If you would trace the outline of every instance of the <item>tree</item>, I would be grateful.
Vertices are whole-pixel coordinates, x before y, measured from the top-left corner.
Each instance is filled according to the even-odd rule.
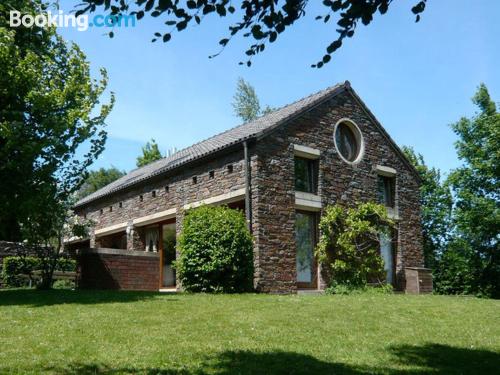
[[[306,16],[306,10],[309,0],[243,0],[238,11],[232,2],[227,0],[189,0],[184,2],[164,0],[138,0],[134,2],[129,2],[121,0],[83,0],[76,13],[95,12],[98,8],[102,8],[115,16],[132,14],[136,16],[137,20],[141,20],[148,13],[153,17],[162,17],[164,22],[168,27],[168,31],[155,32],[153,42],[159,40],[166,42],[171,40],[173,32],[185,30],[187,26],[194,23],[199,24],[210,14],[215,14],[222,19],[230,14],[235,14],[236,22],[229,25],[229,35],[220,40],[221,51],[212,57],[218,55],[236,35],[243,33],[243,37],[252,39],[251,44],[245,53],[248,58],[245,62],[239,62],[250,66],[252,57],[264,51],[267,44],[275,42],[279,36],[300,19]],[[358,24],[369,25],[377,13],[386,14],[393,0],[324,0],[323,4],[325,13],[316,16],[316,20],[329,24],[334,23],[334,16],[338,14],[338,19],[334,27],[337,36],[326,48],[324,56],[312,66],[319,68],[330,61],[333,53],[341,47],[344,40],[353,36]],[[414,6],[410,9],[416,16],[416,22],[420,21],[420,14],[424,11],[427,0],[414,0]]]
[[[326,272],[331,272],[330,288],[340,284],[351,288],[364,288],[368,282],[375,280],[380,283],[385,279],[384,264],[379,252],[380,246],[380,236],[395,225],[388,217],[386,207],[370,202],[360,204],[352,208],[346,208],[340,205],[328,206],[320,220],[319,226],[320,238],[316,250],[316,254],[320,262],[326,266]]]
[[[448,181],[453,190],[455,199],[454,216],[458,239],[467,244],[474,257],[473,263],[478,265],[477,292],[500,298],[500,248],[499,244],[500,234],[500,117],[495,104],[492,100],[485,85],[481,84],[472,100],[479,107],[479,113],[471,118],[463,118],[451,126],[460,139],[455,144],[459,159],[463,162],[462,166],[454,170],[450,175]]]
[[[254,88],[241,77],[238,79],[236,92],[233,97],[233,101],[232,105],[234,110],[234,113],[245,122],[251,121],[257,118],[261,112],[260,103]]]
[[[54,267],[62,245],[62,237],[69,227],[66,222],[70,198],[83,182],[83,174],[88,167],[103,150],[106,141],[105,120],[115,102],[112,92],[109,104],[99,106],[101,97],[107,85],[106,71],[101,69],[101,79],[97,82],[91,78],[89,63],[77,45],[66,43],[56,32],[56,28],[24,27],[10,28],[8,24],[8,12],[14,8],[24,13],[37,14],[47,10],[47,5],[38,0],[8,0],[0,4],[0,178],[0,237],[13,241],[25,240],[39,255],[43,264],[43,287],[50,287]],[[77,152],[82,146],[87,148],[83,158],[76,158]]]
[[[136,163],[137,167],[141,167],[151,163],[164,157],[159,150],[158,145],[154,139],[151,139],[151,142],[148,141],[144,147],[142,147],[142,155],[138,156]]]
[[[424,259],[426,267],[433,268],[438,257],[445,249],[450,239],[452,227],[451,218],[453,202],[452,196],[449,187],[441,178],[441,174],[439,170],[435,168],[431,168],[427,166],[422,155],[417,153],[410,147],[403,147],[403,152],[417,170],[421,179],[420,198],[422,230],[423,230],[423,239]]]
[[[125,171],[121,171],[115,167],[107,168],[102,168],[89,172],[86,177],[83,184],[80,188],[77,193],[77,199],[81,199],[89,195],[103,187],[120,178],[126,174]]]
[[[233,102],[232,104],[235,114],[245,122],[248,122],[254,120],[261,115],[264,115],[274,111],[273,107],[267,106],[262,111],[261,109],[260,102],[254,88],[250,84],[240,77],[237,82],[237,87],[235,95],[233,97]]]

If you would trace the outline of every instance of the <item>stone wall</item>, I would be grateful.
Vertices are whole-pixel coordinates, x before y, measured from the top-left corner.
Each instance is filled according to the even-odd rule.
[[[256,176],[253,181],[256,186],[254,197],[254,233],[259,262],[256,274],[256,284],[259,290],[270,292],[287,292],[296,290],[295,282],[296,276],[294,225],[295,217],[294,162],[294,143],[320,150],[318,192],[322,199],[323,208],[336,203],[351,206],[358,202],[377,201],[377,173],[373,170],[377,164],[393,168],[397,171],[396,182],[397,186],[398,236],[396,263],[398,287],[402,289],[404,278],[404,267],[409,266],[417,267],[423,265],[421,229],[419,211],[419,189],[418,180],[414,172],[391,145],[386,135],[381,132],[377,125],[349,93],[343,93],[277,130],[257,143],[257,152],[258,158]],[[338,154],[334,145],[334,126],[341,118],[350,118],[358,125],[364,138],[365,148],[363,159],[357,165],[351,165],[343,161]],[[327,280],[322,280],[323,287]]]
[[[84,215],[96,223],[95,229],[99,229],[119,223],[127,222],[136,218],[152,214],[173,208],[180,208],[184,205],[217,195],[244,188],[244,177],[243,146],[240,148],[229,154],[201,164],[187,167],[176,173],[149,182],[145,185],[136,187],[127,191],[93,202],[86,206],[76,210],[77,214]],[[213,171],[213,178],[210,177],[209,171]],[[196,176],[196,183],[192,180]],[[231,165],[232,171],[228,170]]]
[[[84,289],[103,289],[157,291],[159,288],[159,255],[155,253],[141,252],[112,249],[85,249],[78,256],[78,287]]]

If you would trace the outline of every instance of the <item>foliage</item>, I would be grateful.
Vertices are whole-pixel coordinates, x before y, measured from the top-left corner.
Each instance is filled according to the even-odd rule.
[[[260,103],[254,88],[250,84],[240,77],[237,83],[237,89],[235,94],[233,98],[233,102],[232,104],[235,114],[245,122],[251,121],[255,119],[259,116],[260,111]]]
[[[478,266],[474,261],[474,253],[467,242],[463,240],[453,240],[447,247],[438,259],[433,268],[433,284],[434,292],[440,294],[463,294],[468,295],[477,293],[476,282],[478,276],[476,271]]]
[[[44,1],[8,0],[0,4],[0,129],[0,237],[12,241],[25,240],[34,251],[40,251],[39,256],[42,261],[44,285],[51,286],[51,277],[62,247],[62,234],[67,233],[66,218],[70,204],[69,199],[83,182],[84,173],[88,167],[102,151],[106,142],[105,121],[115,100],[112,93],[108,104],[100,105],[100,98],[108,84],[106,70],[101,70],[101,79],[97,81],[91,78],[90,67],[83,52],[75,44],[67,43],[57,34],[55,28],[25,27],[10,28],[8,24],[8,12],[13,8],[25,13],[36,14],[48,10]]]
[[[253,289],[253,243],[244,215],[239,211],[222,206],[215,207],[211,206],[202,206],[188,212],[183,221],[182,231],[179,238],[179,249],[180,255],[175,264],[176,269],[183,288],[191,292],[245,292]]]
[[[243,33],[243,37],[252,39],[252,43],[245,53],[248,58],[246,62],[239,62],[250,66],[252,57],[264,51],[266,44],[275,42],[280,35],[300,19],[306,16],[306,10],[310,0],[250,0],[242,1],[239,12],[231,1],[225,0],[192,0],[184,2],[172,1],[138,0],[134,2],[128,2],[121,0],[83,0],[78,7],[77,14],[88,12],[94,12],[100,7],[114,15],[134,14],[139,21],[148,13],[153,17],[162,17],[169,30],[165,32],[155,32],[152,41],[161,40],[166,43],[171,40],[173,31],[181,32],[193,23],[199,24],[210,14],[215,14],[221,18],[234,14],[235,22],[229,26],[229,35],[220,40],[221,52],[210,57],[218,56],[235,35]],[[328,24],[333,23],[335,14],[339,16],[334,27],[338,35],[327,47],[322,59],[311,66],[320,68],[331,60],[331,56],[342,44],[345,38],[351,38],[354,34],[358,24],[369,25],[378,12],[383,16],[388,10],[392,0],[327,0],[322,2],[324,13],[316,16],[316,20]],[[424,11],[427,0],[414,0],[414,6],[410,9],[416,16],[416,22],[420,21],[420,14]],[[110,36],[114,35],[111,31]]]
[[[265,115],[274,111],[274,109],[268,105],[262,110],[260,104],[260,102],[254,88],[241,77],[238,79],[236,92],[234,96],[232,105],[234,110],[234,113],[245,122],[248,122],[254,120],[261,115]]]
[[[63,279],[62,280],[58,280],[54,281],[53,285],[53,289],[75,289],[75,283],[73,280]]]
[[[25,285],[26,280],[19,275],[28,275],[31,277],[33,271],[39,270],[42,266],[42,262],[40,258],[32,256],[10,256],[4,258],[3,262],[2,277],[6,286],[15,287]],[[69,271],[73,272],[76,271],[76,262],[75,260],[63,257],[59,257],[54,270],[61,271]]]
[[[393,226],[393,222],[388,218],[386,208],[378,204],[369,202],[359,204],[353,208],[346,208],[340,205],[336,205],[327,207],[319,223],[320,237],[316,252],[319,261],[331,269],[332,273],[331,282],[334,287],[340,284],[344,285],[348,288],[355,288],[364,287],[369,282],[373,280],[380,282],[385,279],[384,265],[379,250],[379,235]]]
[[[138,168],[149,164],[155,161],[164,158],[160,151],[158,145],[154,139],[151,139],[150,143],[149,140],[143,148],[142,146],[142,155],[138,156],[136,164]]]
[[[427,166],[422,155],[417,153],[410,147],[403,147],[403,152],[413,165],[417,171],[421,179],[420,196],[421,214],[421,218],[423,234],[423,245],[425,266],[433,268],[435,264],[436,260],[446,247],[450,239],[452,227],[451,219],[453,200],[449,186],[442,180],[440,171],[435,168],[431,168]]]
[[[375,286],[367,286],[369,285],[361,286],[355,286],[348,284],[341,284],[333,283],[325,289],[325,293],[328,294],[346,295],[365,294],[375,295],[378,294],[393,294],[393,288],[391,284],[382,284]]]
[[[451,126],[460,139],[455,143],[459,159],[463,162],[462,166],[456,169],[450,174],[448,182],[452,188],[455,199],[454,215],[454,223],[456,227],[456,236],[460,242],[465,242],[472,252],[470,263],[478,266],[470,272],[478,275],[475,284],[475,292],[500,298],[500,184],[500,114],[491,98],[485,85],[481,83],[472,101],[479,107],[479,113],[471,119],[463,118]]]
[[[107,168],[100,168],[100,169],[88,172],[83,184],[80,188],[77,193],[77,199],[81,199],[91,194],[96,191],[120,178],[126,174],[125,171],[121,171],[115,167]]]

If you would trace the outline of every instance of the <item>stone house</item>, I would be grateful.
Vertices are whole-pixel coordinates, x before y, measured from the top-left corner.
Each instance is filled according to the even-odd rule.
[[[151,290],[176,287],[176,277],[171,265],[176,256],[175,239],[181,228],[185,211],[203,204],[225,204],[233,208],[244,210],[254,238],[255,288],[263,292],[288,293],[303,289],[323,289],[327,282],[314,258],[313,250],[318,237],[318,220],[325,206],[340,202],[348,206],[360,201],[377,201],[385,204],[390,215],[398,224],[394,234],[381,242],[381,253],[385,261],[388,281],[400,289],[405,287],[405,269],[423,267],[418,174],[347,81],[309,96],[248,123],[235,127],[146,166],[134,170],[125,176],[79,201],[74,208],[77,214],[93,220],[97,223],[89,241],[72,246],[89,247],[80,254],[81,287]]]

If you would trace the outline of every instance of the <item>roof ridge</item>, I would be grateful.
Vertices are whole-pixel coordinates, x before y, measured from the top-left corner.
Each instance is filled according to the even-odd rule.
[[[74,207],[78,207],[151,178],[184,164],[221,150],[249,138],[254,137],[288,121],[295,116],[310,109],[311,105],[323,99],[343,86],[350,87],[349,80],[328,87],[293,101],[253,120],[238,125],[199,141],[178,151],[171,155],[164,157],[144,166],[133,169],[124,176],[78,201]]]
[[[336,88],[344,84],[345,83],[340,83],[335,85],[327,87],[309,95],[305,96],[290,103],[281,106],[273,110],[273,111],[260,116],[252,120],[237,125],[218,133],[194,143],[189,146],[185,147],[171,155],[158,160],[166,159],[172,157],[181,152],[188,149],[222,135],[239,128],[250,124],[258,120],[262,119],[288,107],[292,106],[296,104],[301,101],[305,100],[322,92],[327,91],[331,89]]]

